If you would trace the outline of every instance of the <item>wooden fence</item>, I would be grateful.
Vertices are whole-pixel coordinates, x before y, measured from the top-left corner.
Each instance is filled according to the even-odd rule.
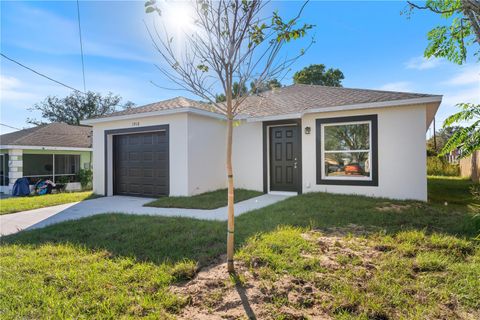
[[[463,177],[469,178],[473,181],[478,183],[479,181],[480,183],[480,150],[477,150],[471,155],[465,158],[461,159],[460,159],[459,163],[460,169],[460,175]]]

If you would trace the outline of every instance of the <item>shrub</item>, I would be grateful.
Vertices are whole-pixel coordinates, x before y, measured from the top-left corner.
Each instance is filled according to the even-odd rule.
[[[56,178],[56,183],[62,184],[66,184],[70,182],[70,180],[69,176],[60,176]]]
[[[86,189],[86,188],[90,187],[92,181],[93,175],[93,171],[89,169],[80,169],[77,175],[81,185],[82,189]]]
[[[431,157],[436,156],[439,154],[433,149],[427,148],[427,157]]]
[[[470,192],[475,200],[480,201],[480,184],[473,184],[470,188]]]
[[[445,159],[433,156],[434,157],[427,157],[427,174],[429,175],[446,176],[459,176],[460,173],[459,166],[455,164],[451,164],[446,161]]]
[[[70,177],[68,176],[60,176],[55,179],[56,185],[56,189],[57,193],[61,193],[66,191],[67,184],[70,182]]]

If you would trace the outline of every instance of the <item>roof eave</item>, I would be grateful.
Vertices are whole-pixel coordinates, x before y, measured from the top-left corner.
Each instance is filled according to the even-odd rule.
[[[185,113],[189,113],[225,120],[226,118],[225,116],[217,113],[192,107],[186,107],[184,108],[179,108],[163,110],[147,112],[130,114],[115,116],[106,117],[93,119],[82,120],[80,124],[89,125],[113,121],[127,120],[132,119],[142,118],[154,116],[170,115],[175,114]]]
[[[76,147],[54,146],[42,146],[20,145],[0,145],[0,149],[19,149],[26,150],[24,149],[36,150],[40,150],[61,151],[93,151],[92,147],[86,148],[88,147]]]

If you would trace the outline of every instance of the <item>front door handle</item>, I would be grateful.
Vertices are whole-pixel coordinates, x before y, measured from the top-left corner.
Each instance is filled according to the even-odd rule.
[[[294,169],[298,168],[297,167],[297,162],[295,160],[294,165]]]

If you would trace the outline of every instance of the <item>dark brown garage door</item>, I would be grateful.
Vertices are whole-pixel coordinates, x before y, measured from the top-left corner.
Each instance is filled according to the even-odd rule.
[[[114,193],[120,195],[124,195],[154,197],[169,194],[169,146],[168,131],[164,131],[119,135],[113,136],[114,160]]]

